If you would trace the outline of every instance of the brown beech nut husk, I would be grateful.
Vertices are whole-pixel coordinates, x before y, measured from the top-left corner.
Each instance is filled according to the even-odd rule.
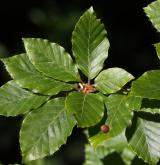
[[[103,125],[101,125],[100,130],[104,133],[108,133],[109,131],[109,126],[105,124]]]

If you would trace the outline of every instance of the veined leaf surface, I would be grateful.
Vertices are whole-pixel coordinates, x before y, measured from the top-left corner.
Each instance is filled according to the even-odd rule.
[[[160,123],[158,123],[150,121],[145,120],[141,118],[138,119],[137,128],[130,142],[130,144],[131,148],[135,151],[138,156],[138,157],[142,158],[145,162],[149,163],[149,165],[156,165],[160,157],[160,144],[159,140],[160,136]]]
[[[133,79],[135,78],[131,75],[131,74],[124,70],[120,68],[110,68],[105,70],[104,70],[96,77],[95,82],[95,87],[100,91],[105,94],[115,93],[116,92],[120,90],[125,84]]]
[[[43,39],[30,38],[27,38],[23,39],[26,51],[29,58],[33,65],[41,72],[46,75],[55,79],[61,80],[66,82],[69,81],[80,81],[78,70],[74,64],[70,55],[66,52],[64,48],[55,43],[52,43],[47,40]]]
[[[104,114],[104,106],[102,98],[99,95],[91,93],[89,94],[85,94],[81,92],[73,92],[67,97],[66,102],[66,107],[69,112],[76,115],[75,116],[75,117],[78,123],[78,126],[81,127],[88,127],[97,124],[102,118]]]
[[[47,102],[44,106],[34,111],[33,111],[27,115],[22,124],[22,126],[20,134],[20,142],[22,153],[23,161],[26,162],[37,159],[42,158],[47,155],[50,155],[57,151],[62,144],[66,143],[67,137],[71,134],[72,130],[76,123],[75,119],[72,115],[68,115],[64,106],[64,98],[57,98]]]
[[[73,45],[72,50],[79,68],[89,79],[92,79],[97,76],[97,75],[103,67],[103,64],[105,60],[108,56],[109,42],[107,38],[106,39],[107,33],[102,23],[101,23],[99,19],[97,19],[92,7],[86,11],[81,17],[76,25],[76,26],[73,32],[72,39],[72,43]]]
[[[12,57],[3,59],[3,61],[5,65],[7,70],[10,74],[11,76],[18,85],[24,88],[27,88],[31,90],[35,93],[40,93],[48,95],[53,95],[57,94],[61,91],[67,91],[72,89],[73,87],[73,85],[65,83],[66,82],[59,81],[52,78],[47,77],[42,74],[36,70],[36,69],[30,61],[27,55],[25,54],[21,54]]]
[[[9,81],[9,82],[5,84],[1,87],[0,88],[0,115],[7,116],[16,116],[20,114],[24,114],[31,110],[31,109],[35,109],[39,107],[42,104],[49,98],[45,96],[39,96],[32,93],[19,87],[15,82],[11,81]]]

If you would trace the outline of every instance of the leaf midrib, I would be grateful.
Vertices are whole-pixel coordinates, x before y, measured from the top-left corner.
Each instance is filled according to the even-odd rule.
[[[90,65],[90,53],[91,55],[90,50],[90,36],[91,38],[90,34],[90,30],[91,26],[90,28],[91,24],[90,26],[91,17],[91,13],[89,16],[89,27],[88,25],[89,30],[88,28],[89,31],[87,43],[88,43],[88,49],[87,50],[88,54],[87,58],[88,62],[88,78],[90,79],[91,63]]]

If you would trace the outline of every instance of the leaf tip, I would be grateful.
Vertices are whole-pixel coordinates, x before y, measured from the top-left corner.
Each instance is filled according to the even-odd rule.
[[[92,14],[93,12],[94,14],[94,10],[92,5],[88,10],[88,12]]]

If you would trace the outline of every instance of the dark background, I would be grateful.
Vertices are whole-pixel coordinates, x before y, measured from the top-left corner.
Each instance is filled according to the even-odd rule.
[[[0,57],[5,57],[10,56],[24,52],[23,44],[21,38],[24,37],[34,37],[45,38],[58,43],[65,47],[71,53],[71,45],[70,38],[75,25],[82,13],[91,6],[93,6],[99,18],[101,18],[107,30],[110,43],[109,56],[105,64],[105,68],[114,67],[120,67],[125,69],[137,77],[144,73],[145,71],[153,69],[159,69],[160,65],[159,59],[157,57],[153,44],[160,41],[160,36],[153,27],[144,13],[143,8],[149,4],[152,0],[130,0],[126,1],[122,0],[121,1],[115,0],[73,0],[69,1],[53,0],[20,0],[22,1],[14,0],[6,0],[4,1],[0,0]],[[0,116],[0,162],[7,164],[20,163],[21,159],[20,155],[18,137],[21,121],[21,117],[7,118]],[[53,158],[48,157],[46,164],[61,165],[81,165],[84,158],[84,144],[86,140],[80,129],[74,129],[73,134],[69,139],[66,146],[64,146],[55,154]],[[10,79],[4,68],[3,64],[0,62],[0,86]],[[108,159],[110,165],[115,164],[122,165],[120,158],[116,155],[111,155]],[[140,160],[136,159],[133,163],[133,165],[144,165]]]

